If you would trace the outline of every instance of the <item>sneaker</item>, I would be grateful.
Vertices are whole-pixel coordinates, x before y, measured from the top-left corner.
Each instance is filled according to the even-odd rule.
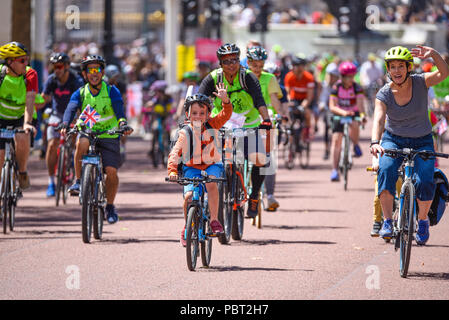
[[[353,150],[354,148],[354,157],[361,157],[363,154],[361,149],[359,145],[357,144],[355,144]]]
[[[50,183],[48,186],[46,193],[47,198],[48,197],[52,197],[55,196],[55,185],[54,183]]]
[[[28,188],[29,188],[30,184],[30,180],[28,175],[27,172],[20,172],[19,175],[19,184],[20,188],[24,190]]]
[[[109,204],[106,206],[107,220],[109,224],[113,224],[117,222],[119,218],[114,205],[109,205]]]
[[[279,206],[279,202],[273,197],[275,196],[270,196],[272,197],[267,197],[268,202],[268,206],[267,211],[276,211]]]
[[[212,233],[216,234],[224,232],[223,227],[219,221],[217,220],[213,220],[210,224],[212,231]]]
[[[77,179],[72,186],[69,187],[68,191],[71,196],[78,196],[80,192],[80,180]]]
[[[340,177],[338,171],[339,170],[333,169],[331,173],[331,177],[330,178],[332,182],[336,182],[340,181]]]
[[[392,219],[386,219],[384,222],[382,227],[379,233],[379,236],[385,239],[391,239],[393,235],[393,223]]]
[[[181,237],[180,241],[183,247],[186,247],[185,230],[186,228],[184,227],[186,226],[184,226],[181,233]]]
[[[382,221],[374,221],[371,233],[371,237],[379,237],[379,234],[382,227]]]
[[[416,243],[419,245],[425,245],[428,240],[430,235],[429,232],[429,224],[428,220],[419,220],[418,223],[418,229],[416,233]]]
[[[259,200],[257,199],[252,199],[250,198],[248,203],[247,216],[247,217],[251,218],[255,218],[257,216],[258,212]]]

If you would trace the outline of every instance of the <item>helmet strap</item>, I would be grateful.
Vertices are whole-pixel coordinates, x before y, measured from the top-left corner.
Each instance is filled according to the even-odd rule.
[[[6,66],[8,67],[11,72],[12,72],[17,76],[21,76],[22,74],[17,73],[12,67],[9,63],[8,61],[5,61]]]

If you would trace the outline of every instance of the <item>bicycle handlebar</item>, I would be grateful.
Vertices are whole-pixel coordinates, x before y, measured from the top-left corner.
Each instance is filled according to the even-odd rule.
[[[436,152],[428,150],[421,150],[423,151],[416,150],[409,148],[405,148],[401,149],[384,149],[386,154],[391,157],[394,157],[405,156],[409,158],[413,158],[417,156],[417,155],[426,160],[431,157],[438,157],[449,158],[449,154],[441,153]]]
[[[176,180],[170,180],[169,176],[165,178],[166,183],[167,182],[176,182],[182,185],[185,185],[193,183],[196,184],[202,183],[221,182],[227,181],[227,179],[225,178],[211,178],[208,176],[203,176],[201,177],[197,177],[191,178],[181,177]]]

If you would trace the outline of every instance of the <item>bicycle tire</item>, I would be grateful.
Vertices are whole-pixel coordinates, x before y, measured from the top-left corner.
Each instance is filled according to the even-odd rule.
[[[8,173],[10,169],[10,163],[6,162],[3,167],[2,172],[2,184],[1,191],[2,189],[1,199],[2,223],[3,233],[5,234],[7,233],[9,204],[9,179],[10,175]]]
[[[205,237],[204,241],[200,241],[201,258],[203,267],[209,267],[211,259],[212,249],[212,237],[206,235],[211,234],[212,230],[210,225],[210,221],[209,219],[207,220],[203,220],[203,232],[206,236]]]
[[[237,208],[232,210],[232,224],[231,233],[232,239],[237,240],[242,240],[243,236],[244,224],[244,210],[242,205],[241,205],[244,199],[244,191],[241,185],[240,179],[236,174],[235,179],[235,184],[234,188],[235,192],[235,198],[234,202],[238,204]],[[239,172],[243,172],[245,179],[249,183],[250,179],[245,171],[244,169]],[[249,190],[249,188],[246,189]]]
[[[346,133],[344,139],[343,144],[344,142],[344,151],[343,156],[344,154],[343,161],[343,170],[344,186],[344,190],[347,191],[348,183],[349,160],[349,137],[348,132],[344,132]]]
[[[101,240],[102,237],[105,214],[104,201],[105,197],[104,190],[104,186],[102,181],[100,181],[98,190],[98,194],[97,198],[98,200],[93,217],[93,229],[94,239],[99,240]]]
[[[73,182],[73,180],[75,176],[75,172],[73,158],[73,148],[71,147],[66,147],[65,158],[65,175],[63,181],[63,203],[66,204],[67,202],[68,197],[69,193],[68,191],[69,187]]]
[[[403,196],[404,196],[400,210],[400,231],[399,235],[400,247],[400,273],[401,277],[405,278],[407,277],[410,260],[412,243],[413,239],[414,225],[414,190],[412,184],[406,184],[403,188]]]
[[[199,251],[198,234],[198,216],[197,212],[198,208],[195,206],[189,207],[186,225],[186,256],[187,266],[190,271],[194,271],[196,267],[197,260]]]
[[[289,142],[288,145],[288,147],[286,151],[285,162],[286,167],[288,170],[292,170],[294,168],[295,164],[295,159],[296,153],[295,146],[293,143]]]
[[[300,164],[301,168],[305,169],[309,167],[310,161],[310,142],[304,142],[303,146],[301,147],[300,158]]]
[[[58,160],[57,175],[57,179],[55,195],[56,206],[59,206],[60,196],[63,191],[63,177],[64,173],[65,147],[61,146],[59,150]]]
[[[218,239],[221,244],[227,244],[231,241],[232,218],[232,204],[230,200],[232,196],[230,191],[228,183],[229,179],[228,177],[228,181],[219,183],[219,202],[218,219],[223,226],[224,232],[219,235]]]
[[[90,243],[91,240],[93,220],[93,207],[94,199],[92,198],[93,194],[93,186],[95,182],[94,176],[95,172],[94,171],[95,167],[91,164],[87,164],[83,171],[83,175],[81,180],[81,184],[82,214],[82,239],[84,243]]]
[[[10,172],[10,177],[11,195],[9,198],[10,203],[9,204],[9,208],[8,212],[9,218],[9,227],[10,231],[14,231],[15,223],[15,211],[17,198],[18,194],[17,181],[16,177],[17,175],[15,169],[13,168]]]

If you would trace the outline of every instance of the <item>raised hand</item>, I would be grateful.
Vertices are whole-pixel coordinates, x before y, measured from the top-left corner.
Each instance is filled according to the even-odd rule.
[[[229,103],[230,100],[229,99],[227,93],[227,86],[224,85],[224,83],[218,83],[216,86],[216,88],[217,92],[213,92],[213,93],[216,97],[220,99],[225,103]]]
[[[432,54],[435,50],[433,48],[424,46],[417,45],[416,48],[411,49],[410,53],[411,53],[412,56],[421,59],[425,59],[430,58]]]

